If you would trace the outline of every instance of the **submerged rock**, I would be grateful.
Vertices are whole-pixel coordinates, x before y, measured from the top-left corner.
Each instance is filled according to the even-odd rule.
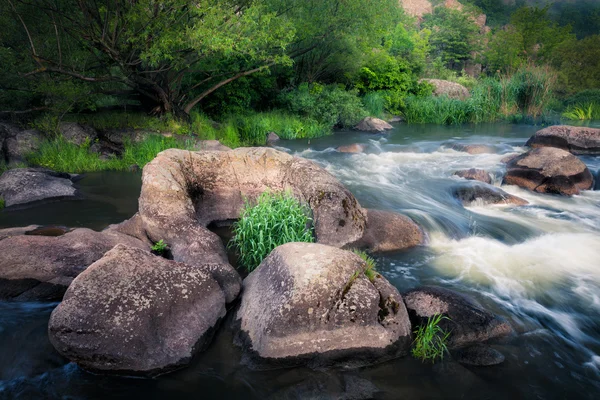
[[[474,155],[483,154],[493,154],[497,153],[497,149],[493,146],[481,144],[466,144],[454,143],[449,147],[455,151],[464,152]]]
[[[71,175],[64,173],[59,173],[43,168],[18,168],[5,171],[0,177],[0,196],[4,199],[6,207],[25,204],[50,199],[56,199],[73,198],[77,196],[77,191],[71,179]]]
[[[425,244],[425,235],[422,229],[410,218],[401,214],[385,211],[367,209],[367,224],[363,235],[361,239],[352,245],[353,246],[366,249],[371,252],[381,252],[403,250]]]
[[[560,125],[547,127],[535,133],[528,141],[526,145],[533,148],[546,147],[553,147],[562,149],[578,155],[588,154],[595,155],[600,155],[600,129],[596,128],[582,127]]]
[[[456,171],[453,175],[469,180],[475,180],[489,184],[493,183],[490,175],[487,171],[480,169],[473,168],[469,169]]]
[[[343,153],[361,153],[365,150],[366,146],[367,145],[359,144],[352,144],[348,145],[343,145],[336,148],[337,151]]]
[[[273,143],[279,141],[280,139],[279,135],[278,135],[274,132],[269,132],[267,135],[267,143]]]
[[[414,326],[426,323],[428,318],[441,314],[448,318],[442,320],[439,326],[447,332],[451,332],[448,341],[448,348],[456,348],[471,344],[488,341],[492,339],[510,335],[513,331],[509,323],[503,319],[485,310],[472,299],[464,295],[445,288],[430,286],[425,286],[408,292],[403,296],[409,314]]]
[[[96,232],[85,228],[76,229],[59,236],[29,235],[40,227],[34,226],[29,229],[25,228],[21,229],[15,228],[0,231],[0,295],[0,299],[11,299],[23,301],[40,300],[56,300],[61,298],[73,279],[86,269],[91,264],[99,259],[111,248],[120,243],[144,249],[149,249],[147,244],[133,237],[113,231]]]
[[[378,273],[370,280],[364,273],[366,265],[362,259],[353,253],[325,245],[306,243],[289,243],[278,247],[244,280],[244,293],[236,318],[240,328],[237,341],[244,349],[251,366],[275,365],[280,366],[303,364],[314,366],[330,365],[340,362],[346,365],[363,365],[405,355],[410,345],[411,326],[402,298],[396,289]]]
[[[507,171],[502,184],[513,184],[534,191],[542,193],[551,193],[565,195],[574,195],[579,194],[581,190],[590,190],[593,186],[593,176],[584,163],[575,156],[565,150],[549,147],[541,147],[529,151],[521,156],[515,158],[507,164]]]
[[[378,118],[370,117],[366,117],[354,127],[354,129],[365,132],[374,132],[378,133],[393,129],[393,126],[387,122]]]
[[[452,354],[454,359],[458,362],[464,365],[481,366],[491,366],[501,364],[506,359],[502,353],[487,345],[481,344],[476,344],[474,345],[456,350]]]
[[[522,205],[527,205],[529,202],[519,197],[512,195],[497,187],[489,185],[479,184],[466,185],[455,188],[453,192],[454,197],[458,199],[463,205],[468,206],[480,204],[491,204]]]
[[[216,324],[226,313],[225,294],[209,272],[196,266],[190,266],[152,255],[147,251],[122,245],[117,245],[75,279],[57,308],[52,313],[49,323],[49,339],[59,353],[86,369],[109,373],[153,376],[185,366],[197,352],[203,350],[211,340]]]

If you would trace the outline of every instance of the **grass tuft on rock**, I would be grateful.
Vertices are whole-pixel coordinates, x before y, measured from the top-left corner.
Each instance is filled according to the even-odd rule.
[[[376,270],[377,264],[374,258],[373,258],[366,252],[358,249],[354,249],[353,252],[361,258],[365,262],[367,266],[364,272],[365,276],[372,282],[378,275]]]
[[[414,357],[424,362],[429,360],[433,363],[439,359],[441,360],[448,351],[447,347],[447,343],[450,332],[445,332],[439,325],[442,320],[448,318],[440,314],[436,314],[428,319],[427,323],[418,327],[414,332],[415,338],[411,352]]]
[[[314,238],[309,208],[298,201],[290,192],[274,193],[268,191],[261,194],[255,203],[247,201],[240,215],[240,219],[233,226],[234,235],[229,245],[235,248],[239,255],[239,263],[250,272],[254,270],[270,252],[278,246],[291,242],[314,242]]]

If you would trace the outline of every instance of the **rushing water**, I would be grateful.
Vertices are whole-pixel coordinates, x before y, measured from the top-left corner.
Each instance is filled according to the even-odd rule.
[[[518,335],[493,346],[506,355],[506,362],[496,367],[469,368],[450,362],[433,365],[423,364],[408,357],[360,370],[312,371],[300,368],[257,372],[240,365],[240,353],[233,343],[226,323],[208,351],[197,357],[191,367],[156,379],[117,378],[88,374],[56,355],[46,336],[46,322],[55,304],[0,302],[0,397],[15,398],[205,398],[250,399],[359,398],[339,396],[363,393],[373,398],[396,399],[463,398],[600,399],[600,191],[591,191],[571,198],[536,194],[511,186],[504,189],[531,202],[528,206],[477,206],[465,208],[452,197],[452,189],[462,181],[451,174],[460,168],[482,168],[491,172],[498,186],[505,166],[499,161],[507,154],[523,152],[525,140],[539,128],[522,125],[493,124],[459,128],[399,125],[389,136],[344,131],[318,140],[280,143],[282,150],[316,161],[341,180],[353,192],[363,206],[406,213],[427,229],[429,245],[415,250],[378,257],[378,270],[402,291],[424,284],[442,285],[471,295],[487,307],[510,321]],[[30,209],[0,213],[0,227],[39,223],[99,228],[133,215],[139,190],[139,175],[111,174],[91,174],[78,183],[85,200],[51,203]],[[497,149],[495,154],[470,155],[450,149],[453,143],[487,144]],[[367,144],[365,154],[342,154],[333,150],[338,145],[352,143]],[[600,169],[600,158],[583,157],[592,171]]]

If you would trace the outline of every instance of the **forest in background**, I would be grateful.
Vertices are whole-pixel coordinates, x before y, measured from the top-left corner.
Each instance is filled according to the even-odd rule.
[[[327,134],[334,128],[351,127],[366,116],[401,116],[409,123],[457,124],[470,122],[543,120],[548,113],[564,113],[578,119],[597,119],[600,112],[600,6],[596,1],[557,2],[494,0],[431,1],[431,12],[418,16],[408,15],[397,0],[302,0],[298,1],[270,0],[231,1],[227,0],[110,0],[102,1],[80,0],[1,0],[0,9],[0,107],[0,117],[40,130],[56,141],[61,121],[78,121],[100,128],[138,128],[218,139],[230,146],[265,144],[266,132],[274,131],[284,138],[309,138]],[[442,79],[463,84],[471,93],[468,99],[431,96],[433,88],[424,78]]]

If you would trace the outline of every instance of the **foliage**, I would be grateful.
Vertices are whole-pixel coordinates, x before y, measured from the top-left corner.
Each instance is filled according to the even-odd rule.
[[[510,25],[495,32],[490,39],[486,50],[484,56],[488,70],[494,73],[509,73],[519,68],[526,60],[526,54],[522,33]]]
[[[577,93],[569,97],[565,101],[565,105],[570,106],[578,104],[593,103],[600,104],[600,89],[588,89]]]
[[[600,33],[580,40],[576,40],[566,41],[557,46],[553,56],[552,64],[559,72],[559,83],[565,92],[571,94],[580,91],[593,88],[600,88],[600,55]]]
[[[0,196],[0,210],[3,210],[5,207],[5,202],[4,198]]]
[[[446,344],[450,334],[450,332],[445,332],[439,325],[442,320],[448,318],[440,314],[436,314],[428,319],[427,323],[418,327],[414,332],[415,338],[411,352],[414,357],[419,359],[424,362],[430,360],[433,364],[439,357],[440,361],[448,351]]]
[[[600,119],[600,103],[593,103],[589,102],[591,103],[574,105],[569,107],[563,112],[562,116],[568,119],[573,120],[596,120]]]
[[[311,224],[310,209],[296,200],[290,192],[280,193],[273,193],[268,191],[261,194],[254,204],[247,200],[240,214],[240,218],[233,226],[234,235],[230,242],[230,246],[234,247],[239,253],[240,264],[249,271],[254,270],[271,251],[278,246],[290,242],[313,242],[314,238]]]
[[[376,91],[368,93],[362,98],[362,102],[365,109],[370,116],[381,118],[384,114],[386,103],[385,97],[385,92]]]
[[[434,58],[439,57],[448,68],[459,71],[463,69],[466,61],[472,58],[471,54],[480,49],[479,36],[479,28],[467,13],[457,10],[444,7],[436,7],[432,13],[424,16],[423,26],[431,31],[430,41],[431,49],[431,54]]]
[[[545,107],[553,96],[553,91],[556,80],[556,74],[550,69],[546,67],[538,67],[530,65],[519,69],[511,76],[505,76],[501,79],[505,90],[504,101],[507,102],[513,101],[516,105],[517,109],[523,114],[535,117],[541,115]]]
[[[160,240],[152,245],[151,249],[155,254],[163,256],[167,251],[168,249],[168,245],[163,241],[165,240],[161,239]]]
[[[366,263],[366,267],[364,271],[365,276],[372,282],[378,275],[376,269],[377,265],[375,260],[364,251],[356,249],[352,251],[357,255]]]
[[[279,97],[280,103],[292,113],[316,120],[316,121],[329,127],[349,127],[354,125],[367,116],[367,114],[356,91],[347,91],[336,85],[327,85],[302,83],[297,89],[281,93]]]

